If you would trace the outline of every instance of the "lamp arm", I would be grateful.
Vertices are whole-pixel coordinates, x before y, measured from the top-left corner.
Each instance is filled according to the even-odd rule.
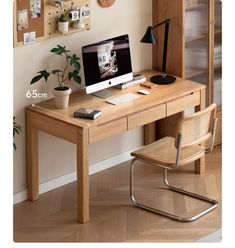
[[[168,41],[169,27],[169,23],[168,21],[165,25],[164,43],[163,52],[162,68],[162,74],[165,75],[166,73],[166,67],[167,53]]]
[[[170,21],[170,19],[167,19],[159,23],[152,27],[153,29],[157,28],[157,27],[162,25],[166,23],[169,23]]]
[[[165,24],[165,28],[164,41],[163,53],[162,66],[162,75],[165,76],[166,74],[166,68],[167,52],[168,42],[169,26],[170,21],[171,20],[167,19],[162,22],[158,23],[157,25],[153,26],[153,29],[157,28],[157,27],[162,25]]]

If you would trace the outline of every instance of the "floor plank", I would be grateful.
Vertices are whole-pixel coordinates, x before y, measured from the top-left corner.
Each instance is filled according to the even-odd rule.
[[[76,184],[72,183],[41,195],[39,200],[35,202],[25,201],[14,206],[14,241],[19,242],[123,242],[160,242],[195,241],[215,232],[221,227],[221,147],[215,147],[214,151],[206,156],[206,174],[202,176],[193,173],[193,164],[183,167],[176,171],[169,174],[169,181],[176,186],[182,186],[182,188],[206,195],[212,198],[218,199],[219,205],[217,209],[205,216],[195,222],[189,223],[179,223],[135,207],[131,203],[129,199],[129,161],[94,175],[90,176],[90,222],[84,225],[76,222],[76,191]],[[135,187],[137,195],[142,201],[150,203],[166,211],[172,211],[176,214],[182,214],[186,216],[201,210],[206,204],[184,196],[161,189],[163,187],[161,169],[145,165],[139,162],[139,166],[136,166],[135,175],[136,180]]]

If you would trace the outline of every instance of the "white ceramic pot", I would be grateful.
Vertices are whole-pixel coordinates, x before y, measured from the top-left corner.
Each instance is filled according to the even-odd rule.
[[[58,31],[62,33],[67,32],[68,32],[69,24],[69,22],[58,22]]]
[[[56,108],[61,109],[69,108],[68,107],[69,101],[69,97],[72,91],[71,88],[67,87],[64,88],[66,89],[62,89],[58,87],[56,88],[55,88],[53,92],[55,97],[55,104]]]

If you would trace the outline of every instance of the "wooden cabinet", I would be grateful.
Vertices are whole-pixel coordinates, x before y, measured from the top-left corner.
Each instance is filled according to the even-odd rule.
[[[208,105],[213,102],[216,102],[219,109],[222,107],[221,96],[221,87],[222,83],[221,79],[222,57],[222,47],[221,43],[222,35],[222,27],[221,16],[222,4],[220,0],[184,0],[185,4],[185,9],[184,11],[185,15],[184,26],[185,48],[185,77],[206,84],[207,88],[206,97],[206,104]]]
[[[209,57],[212,56],[212,51],[210,50],[210,46],[209,42],[210,38],[210,33],[209,14],[210,10],[209,1],[201,1],[184,0],[185,4],[184,15],[185,16],[184,23],[184,56],[185,60],[184,61],[185,73],[184,77],[191,79],[198,82],[203,82],[206,86],[206,105],[209,105],[209,102],[211,102],[210,85]]]
[[[154,25],[168,18],[170,19],[170,24],[167,60],[167,72],[178,76],[202,83],[206,85],[206,104],[207,106],[213,102],[217,103],[219,123],[221,123],[222,99],[222,79],[221,75],[222,65],[222,48],[221,44],[222,36],[222,24],[221,20],[222,10],[222,4],[220,0],[153,0],[153,25]],[[162,53],[164,37],[163,28],[156,29],[156,35],[159,40],[158,44],[154,45],[153,50],[153,69],[161,70]],[[221,143],[221,125],[219,125],[217,129],[217,135],[216,144]]]

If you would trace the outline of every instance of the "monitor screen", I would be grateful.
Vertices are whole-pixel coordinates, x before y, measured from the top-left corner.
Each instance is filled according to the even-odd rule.
[[[129,39],[128,35],[123,35],[118,37],[117,37],[89,45],[83,46],[82,49],[83,64],[85,79],[86,89],[87,93],[91,93],[97,91],[119,84],[130,80],[133,78],[130,52]]]

